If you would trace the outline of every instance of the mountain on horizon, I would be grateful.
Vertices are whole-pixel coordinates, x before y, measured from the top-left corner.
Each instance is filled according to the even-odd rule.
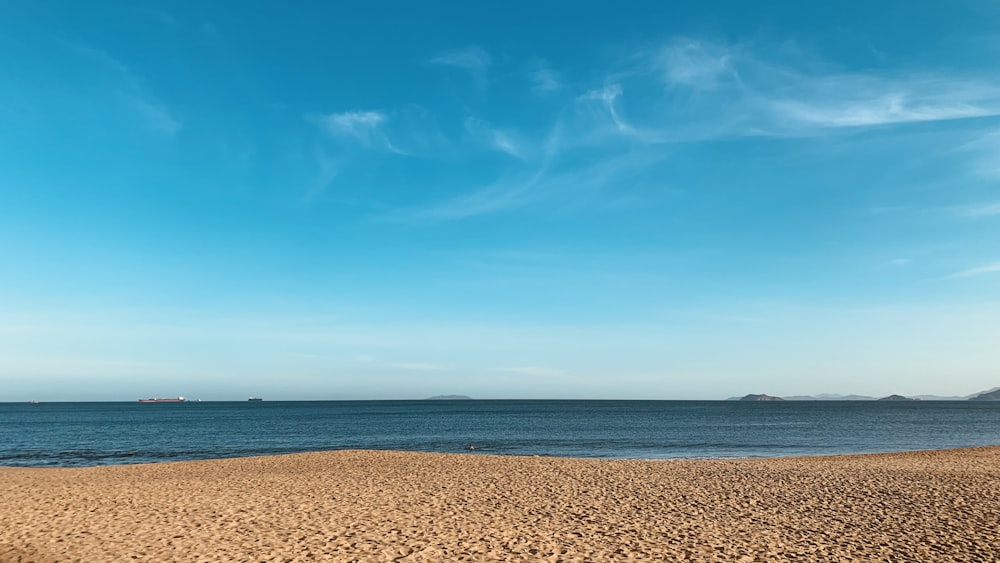
[[[1000,401],[1000,388],[979,394],[969,399],[971,401]]]
[[[963,396],[916,395],[899,395],[909,399],[917,399],[923,401],[951,401],[974,400],[1000,400],[1000,387],[994,387],[994,388]],[[874,401],[879,399],[875,397],[864,395],[848,394],[823,393],[816,395],[804,395],[786,396],[780,397],[784,400],[789,401]],[[742,400],[742,397],[730,397],[725,400]],[[979,399],[977,398],[988,394],[990,397]],[[997,395],[997,399],[991,398],[993,394]]]
[[[876,397],[852,394],[836,394],[825,393],[813,396],[805,395],[783,397],[787,400],[810,401],[861,401],[876,400]]]

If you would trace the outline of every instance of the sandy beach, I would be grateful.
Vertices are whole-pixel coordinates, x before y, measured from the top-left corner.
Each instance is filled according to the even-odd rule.
[[[0,561],[540,561],[1000,561],[1000,446],[946,451],[850,456],[748,460],[666,461],[598,460],[370,451],[348,451],[144,465],[56,469],[0,468]]]

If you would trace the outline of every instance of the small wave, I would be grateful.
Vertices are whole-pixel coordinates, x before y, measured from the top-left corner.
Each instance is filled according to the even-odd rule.
[[[0,454],[0,466],[27,467],[80,467],[104,465],[134,464],[170,461],[186,461],[238,457],[245,457],[291,453],[298,453],[312,450],[289,448],[258,449],[250,448],[234,448],[222,450],[215,449],[193,450],[151,451],[130,450],[126,451],[78,450],[54,451],[32,450]]]

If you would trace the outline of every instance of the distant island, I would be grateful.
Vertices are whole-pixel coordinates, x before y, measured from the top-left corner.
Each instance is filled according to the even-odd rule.
[[[782,397],[786,400],[791,401],[863,401],[876,400],[876,397],[862,395],[850,394],[846,395],[842,394],[818,394],[820,395],[808,396],[790,396]]]
[[[862,395],[848,394],[831,394],[827,393],[816,395],[801,395],[781,397],[762,394],[749,394],[742,397],[730,397],[725,400],[736,401],[772,401],[776,400],[793,401],[921,401],[962,401],[966,400],[979,401],[1000,401],[1000,386],[966,396],[954,396],[920,395],[906,396],[895,394],[880,398]]]
[[[472,400],[472,398],[468,396],[462,395],[438,395],[436,396],[429,397],[424,400]]]
[[[970,398],[969,400],[974,401],[1000,401],[1000,388],[988,392],[984,392],[975,396]]]

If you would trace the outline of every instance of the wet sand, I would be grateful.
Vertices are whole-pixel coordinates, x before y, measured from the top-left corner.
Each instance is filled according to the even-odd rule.
[[[595,460],[455,454],[354,451],[127,466],[56,469],[0,468],[0,561],[523,561],[996,561],[1000,561],[1000,446],[935,452],[755,460],[664,461]]]

